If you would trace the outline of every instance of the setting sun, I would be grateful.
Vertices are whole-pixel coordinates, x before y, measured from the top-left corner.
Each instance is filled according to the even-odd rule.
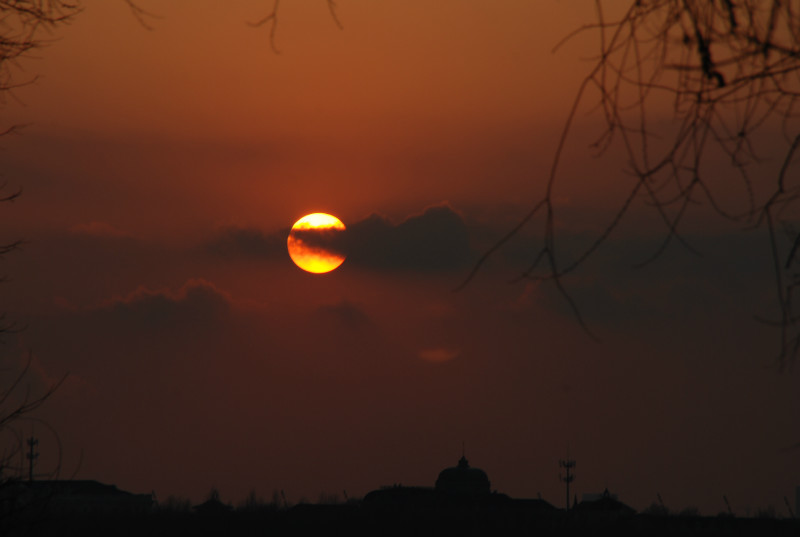
[[[298,220],[293,226],[287,240],[287,248],[292,261],[300,268],[308,272],[319,274],[329,272],[339,267],[345,261],[345,255],[338,250],[335,245],[335,239],[345,228],[344,224],[336,217],[325,213],[312,213]]]

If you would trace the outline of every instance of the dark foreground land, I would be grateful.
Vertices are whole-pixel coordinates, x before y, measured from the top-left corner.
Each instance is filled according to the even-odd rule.
[[[325,536],[332,535],[377,536],[447,535],[469,536],[474,535],[578,536],[608,535],[613,536],[793,536],[800,536],[800,519],[744,519],[725,516],[710,517],[657,516],[638,514],[612,515],[600,513],[587,514],[555,512],[544,513],[518,506],[513,507],[489,508],[466,505],[435,509],[377,508],[356,502],[342,505],[299,505],[287,510],[267,510],[210,514],[156,512],[134,515],[71,515],[24,517],[3,521],[0,534],[10,537],[27,535],[34,536],[100,535],[107,536],[270,536],[293,535]]]

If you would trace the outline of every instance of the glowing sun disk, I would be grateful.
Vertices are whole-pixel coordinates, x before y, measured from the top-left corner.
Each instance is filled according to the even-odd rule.
[[[328,249],[324,245],[324,239],[330,236],[331,231],[339,232],[346,230],[344,225],[337,217],[324,213],[315,213],[304,216],[293,225],[287,241],[288,252],[293,262],[300,268],[308,272],[317,274],[329,272],[339,267],[345,261],[345,256],[337,251]],[[301,236],[320,238],[320,244],[310,245],[303,240]]]

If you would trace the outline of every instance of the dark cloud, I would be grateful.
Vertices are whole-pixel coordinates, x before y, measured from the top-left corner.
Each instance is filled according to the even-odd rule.
[[[289,233],[288,229],[278,231],[271,234],[267,234],[255,228],[227,227],[220,230],[219,234],[205,245],[205,249],[214,256],[226,258],[235,258],[240,257],[262,259],[273,259],[277,257],[286,255],[286,238]]]
[[[373,215],[348,227],[346,250],[348,254],[348,263],[374,269],[395,271],[445,271],[463,268],[475,257],[470,248],[467,228],[461,216],[447,204],[427,208],[422,214],[410,217],[398,225],[394,225],[378,215]]]
[[[236,258],[266,259],[287,258],[287,239],[291,229],[285,228],[268,234],[256,228],[235,226],[221,229],[216,237],[205,244],[205,250],[215,256],[231,259]],[[313,229],[297,230],[293,232],[294,239],[310,250],[325,251],[345,254],[343,250],[345,241],[342,236],[346,231],[329,228],[324,229]]]
[[[321,255],[347,255],[346,247],[347,235],[347,230],[332,228],[321,228],[319,229],[297,229],[292,232],[292,239],[300,246]]]
[[[30,329],[20,336],[25,343],[35,350],[44,367],[52,376],[68,372],[85,378],[96,388],[103,384],[118,390],[130,390],[167,381],[166,371],[181,377],[188,374],[191,367],[197,375],[201,369],[209,369],[218,357],[227,355],[226,349],[237,339],[237,321],[243,317],[232,298],[211,282],[200,279],[191,279],[177,288],[152,289],[143,285],[131,293],[113,298],[85,308],[76,307],[64,308],[31,320]]]
[[[412,216],[397,225],[382,216],[374,214],[347,227],[344,232],[332,229],[322,231],[312,230],[295,232],[296,237],[309,247],[346,254],[348,266],[357,266],[378,271],[409,271],[432,272],[462,269],[475,260],[476,256],[470,247],[469,233],[462,217],[449,205],[443,204],[427,208],[422,214]],[[230,258],[236,257],[270,259],[286,256],[286,239],[289,229],[267,234],[255,228],[224,228],[216,238],[206,244],[206,250],[214,255]]]
[[[687,233],[682,236],[699,254],[691,252],[676,242],[661,255],[653,258],[664,240],[663,234],[611,237],[590,257],[562,278],[560,282],[586,322],[602,339],[604,331],[615,330],[622,326],[631,331],[641,330],[643,325],[664,323],[673,319],[681,319],[689,325],[709,322],[710,317],[752,321],[753,315],[764,317],[775,311],[774,298],[768,293],[771,289],[770,256],[768,238],[765,233],[744,233],[735,230],[725,233]],[[574,319],[574,311],[562,292],[549,280],[529,282],[520,289],[519,307],[543,308]],[[565,234],[558,238],[558,250],[563,266],[578,258],[590,242],[588,234]],[[538,275],[546,274],[546,265]],[[518,262],[520,272],[525,267]]]
[[[211,321],[217,319],[229,311],[231,306],[231,297],[211,283],[201,279],[191,279],[176,291],[164,290],[151,290],[143,286],[124,298],[117,298],[103,303],[92,309],[91,314],[115,321],[123,321],[140,326],[144,324],[149,326],[202,321]]]

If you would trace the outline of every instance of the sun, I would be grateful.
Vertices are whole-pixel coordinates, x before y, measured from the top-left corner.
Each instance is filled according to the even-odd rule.
[[[335,216],[325,213],[312,213],[301,218],[294,223],[287,240],[287,248],[292,261],[300,268],[308,272],[317,274],[326,273],[336,269],[344,262],[346,256],[340,250],[337,239],[346,228],[344,224]]]

